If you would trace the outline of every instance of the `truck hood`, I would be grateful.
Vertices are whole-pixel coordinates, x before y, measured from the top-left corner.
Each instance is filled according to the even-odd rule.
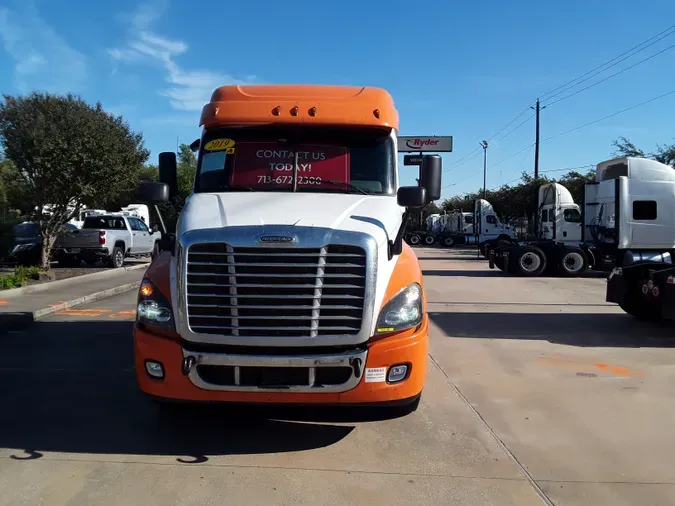
[[[206,193],[194,194],[188,198],[178,224],[177,230],[179,234],[192,230],[238,226],[260,226],[264,229],[265,225],[285,225],[301,227],[317,227],[367,233],[374,237],[380,246],[389,238],[393,239],[399,228],[403,211],[398,205],[395,196],[369,196],[363,195],[319,193],[233,192],[231,193]]]

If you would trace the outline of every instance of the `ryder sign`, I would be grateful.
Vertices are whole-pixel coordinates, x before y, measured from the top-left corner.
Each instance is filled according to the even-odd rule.
[[[398,152],[452,152],[453,144],[453,136],[433,136],[429,137],[417,136],[398,136]]]

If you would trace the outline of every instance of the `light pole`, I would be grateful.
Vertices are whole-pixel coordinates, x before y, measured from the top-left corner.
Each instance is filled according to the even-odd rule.
[[[485,200],[486,194],[486,162],[488,143],[485,139],[480,144],[483,149],[484,153],[484,164],[483,170],[484,174],[483,191],[483,197]]]

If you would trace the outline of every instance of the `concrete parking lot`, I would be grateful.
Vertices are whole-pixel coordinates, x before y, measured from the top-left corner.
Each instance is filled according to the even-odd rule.
[[[62,313],[29,329],[1,336],[0,373],[3,404],[0,414],[0,504],[410,504],[505,505],[551,504],[572,505],[675,504],[675,471],[669,459],[675,452],[675,410],[669,394],[675,379],[674,333],[670,326],[638,323],[604,300],[605,279],[526,279],[505,277],[469,250],[419,249],[428,295],[432,329],[428,380],[419,411],[406,417],[389,420],[358,411],[197,409],[179,417],[166,417],[137,391],[132,367],[131,322],[134,317],[135,294],[131,292]]]

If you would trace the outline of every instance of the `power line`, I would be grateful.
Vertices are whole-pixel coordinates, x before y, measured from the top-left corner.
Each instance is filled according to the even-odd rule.
[[[567,99],[582,92],[587,90],[612,78],[643,63],[671,49],[675,48],[675,44],[674,44],[666,48],[639,61],[632,65],[610,75],[598,81],[576,91],[562,97],[554,101],[547,104],[547,106],[553,105],[559,102]]]
[[[675,33],[675,24],[671,26],[650,38],[633,47],[621,54],[595,68],[590,70],[574,79],[563,84],[547,92],[540,96],[541,99],[549,99],[564,92],[563,88],[568,88],[573,87],[584,81],[577,82],[578,81],[589,76],[586,80],[592,78],[591,74],[597,75],[599,73],[610,68],[655,44],[661,40]],[[552,95],[555,92],[559,92]],[[601,69],[601,71],[596,73]]]
[[[534,146],[530,146],[529,150],[527,151],[525,155],[521,161],[518,165],[518,167],[509,177],[509,178],[513,177],[518,170],[522,170],[522,166],[525,160],[529,155],[531,151]],[[507,184],[509,183],[504,183]]]
[[[639,107],[655,101],[670,95],[675,94],[675,89],[668,92],[653,98],[647,100],[603,117],[584,124],[578,126],[571,129],[552,136],[545,139],[541,142],[544,142],[552,139],[581,129],[604,120],[618,115],[628,111]]]
[[[581,129],[604,120],[618,115],[628,111],[642,106],[660,99],[670,95],[675,94],[675,90],[671,90],[671,91],[634,105],[611,114],[581,125],[560,133],[554,135],[544,139],[540,142],[545,142],[558,137]],[[533,143],[526,146],[514,153],[491,165],[492,168],[515,156],[533,147],[536,143]]]
[[[581,169],[595,167],[595,164],[589,164],[587,165],[574,167],[570,167],[540,171],[540,173],[547,173],[567,171],[570,172]],[[516,178],[502,184],[507,185],[513,182],[517,181],[522,178]]]
[[[498,143],[502,140],[509,136],[509,135],[517,130],[531,120],[537,114],[532,114],[522,122],[519,124],[514,128],[501,137],[495,141],[493,145]]]
[[[458,161],[452,164],[447,168],[442,171],[445,172],[454,169],[475,158],[481,153],[481,148],[480,147],[473,150],[459,159]],[[495,137],[505,130],[527,112],[533,102],[526,106],[523,110],[492,135],[486,139],[489,142]],[[527,120],[517,126],[498,140],[495,142],[498,142],[527,122]]]

